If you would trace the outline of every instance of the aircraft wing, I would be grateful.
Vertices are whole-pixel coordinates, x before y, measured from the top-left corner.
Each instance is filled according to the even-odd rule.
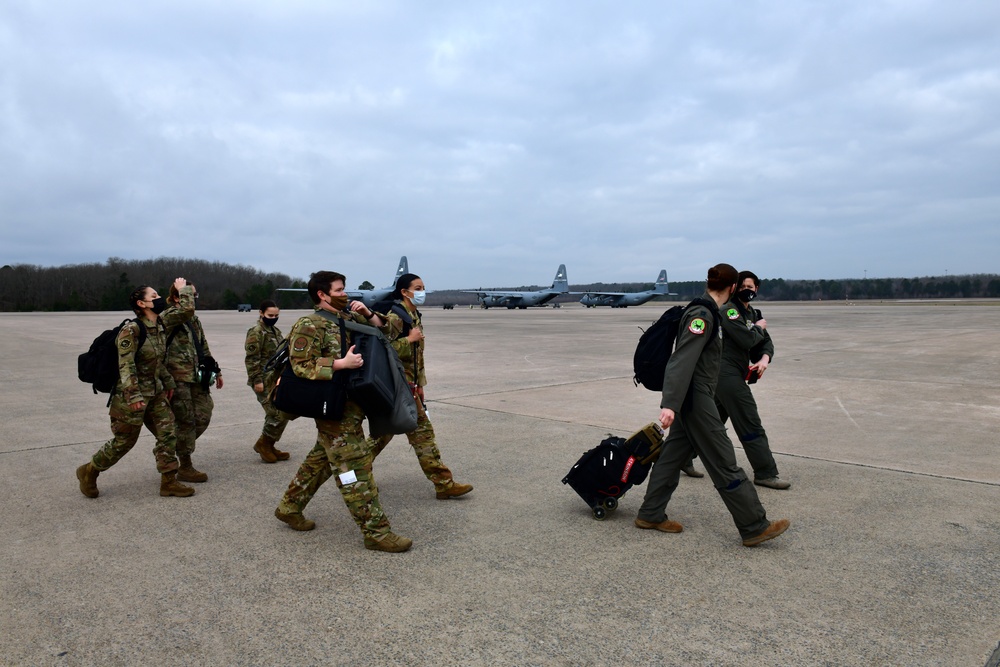
[[[495,297],[522,298],[524,293],[523,292],[505,291],[475,290],[463,290],[462,293],[470,293],[485,296]]]

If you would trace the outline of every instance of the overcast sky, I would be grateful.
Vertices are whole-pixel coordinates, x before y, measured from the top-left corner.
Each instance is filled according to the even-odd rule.
[[[1000,3],[986,0],[706,1],[433,2],[338,0],[146,0],[139,2],[2,0],[0,9],[0,264],[54,265],[169,256],[238,263],[303,278],[318,268],[346,272],[349,284],[389,282],[401,254],[432,289],[549,284],[559,263],[566,263],[570,283],[651,281],[665,267],[671,280],[703,280],[709,265],[724,261],[771,278],[906,277],[1000,271]]]

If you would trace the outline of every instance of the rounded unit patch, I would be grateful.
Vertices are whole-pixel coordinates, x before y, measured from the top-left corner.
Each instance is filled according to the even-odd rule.
[[[257,345],[254,343],[252,343],[247,346],[247,352],[252,354],[257,352]]]
[[[301,351],[305,350],[308,345],[308,339],[304,336],[300,336],[295,339],[293,346],[294,351]]]
[[[726,313],[728,319],[733,320],[739,319],[740,315],[737,309],[733,308],[729,308]]]
[[[704,333],[706,328],[706,323],[704,319],[700,318],[696,318],[691,321],[688,327],[689,331],[693,334],[700,335]]]
[[[123,338],[119,343],[120,349],[126,350],[130,348],[132,342],[130,338]]]

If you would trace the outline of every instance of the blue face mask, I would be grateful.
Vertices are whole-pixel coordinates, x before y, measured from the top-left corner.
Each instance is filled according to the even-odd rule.
[[[414,291],[411,300],[415,305],[421,305],[425,302],[426,296],[426,291]]]

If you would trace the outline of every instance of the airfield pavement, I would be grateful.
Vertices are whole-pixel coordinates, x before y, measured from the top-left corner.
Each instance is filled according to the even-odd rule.
[[[415,540],[410,553],[368,552],[332,481],[322,488],[305,513],[319,524],[313,532],[293,532],[271,513],[316,436],[311,419],[291,422],[280,445],[293,453],[289,462],[264,465],[252,450],[263,416],[245,381],[242,342],[257,313],[201,312],[212,350],[225,370],[211,426],[199,441],[194,463],[210,476],[191,499],[161,498],[147,431],[130,454],[98,479],[99,499],[82,497],[74,473],[110,435],[105,400],[76,379],[76,358],[99,332],[120,322],[126,313],[0,314],[0,464],[4,486],[0,530],[0,663],[12,665],[941,665],[995,665],[1000,622],[1000,302],[760,303],[776,343],[776,359],[755,392],[783,479],[793,482],[791,491],[757,490],[770,518],[790,518],[789,532],[756,548],[745,548],[710,480],[683,477],[667,512],[685,527],[677,536],[636,529],[632,523],[645,487],[633,488],[603,523],[561,479],[580,455],[610,433],[626,436],[658,416],[658,395],[632,385],[630,360],[639,332],[666,307],[662,302],[624,310],[565,307],[524,310],[426,309],[429,410],[446,463],[476,490],[463,500],[437,501],[404,437],[397,437],[374,466],[381,497],[394,530]],[[301,311],[284,311],[278,324],[286,333]]]

